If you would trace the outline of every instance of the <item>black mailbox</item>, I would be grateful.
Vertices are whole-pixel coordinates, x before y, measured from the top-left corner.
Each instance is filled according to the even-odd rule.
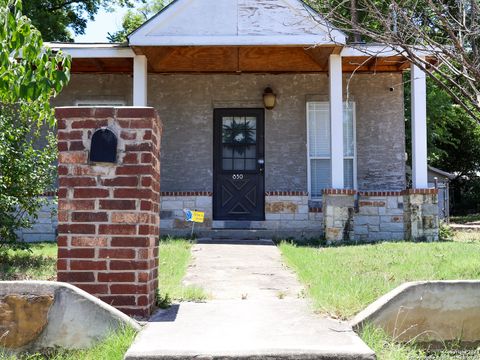
[[[93,134],[91,142],[90,155],[90,162],[107,162],[114,163],[116,162],[117,144],[117,138],[115,134],[109,129],[104,128],[98,130]]]

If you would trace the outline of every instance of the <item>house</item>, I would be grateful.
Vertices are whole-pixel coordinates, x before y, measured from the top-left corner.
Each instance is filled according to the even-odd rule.
[[[199,235],[278,236],[317,237],[323,234],[331,241],[419,238],[435,239],[438,220],[430,205],[436,201],[436,191],[429,189],[427,173],[426,130],[426,89],[425,74],[390,46],[380,44],[348,45],[346,34],[336,29],[300,0],[176,0],[128,36],[128,44],[46,44],[72,55],[72,80],[55,101],[54,106],[150,106],[156,109],[163,123],[161,154],[161,234],[183,235],[190,232],[191,225],[185,221],[183,209],[194,209],[205,212],[205,223],[195,225]],[[412,70],[413,189],[407,189],[405,174],[405,129],[403,99],[403,72]]]

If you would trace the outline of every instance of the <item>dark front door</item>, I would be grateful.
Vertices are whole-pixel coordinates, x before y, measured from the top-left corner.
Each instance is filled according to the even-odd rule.
[[[214,207],[214,220],[264,220],[264,109],[215,109],[214,114],[214,193],[213,197]]]

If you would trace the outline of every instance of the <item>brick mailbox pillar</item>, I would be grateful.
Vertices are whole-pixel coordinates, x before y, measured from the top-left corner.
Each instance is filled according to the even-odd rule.
[[[59,180],[58,227],[58,280],[70,283],[79,287],[132,316],[145,317],[149,315],[154,304],[157,285],[159,223],[160,151],[161,123],[155,110],[151,108],[90,108],[69,107],[55,109],[58,122],[58,146],[59,150],[58,167]],[[109,129],[117,138],[115,162],[90,162],[91,137],[98,129]]]

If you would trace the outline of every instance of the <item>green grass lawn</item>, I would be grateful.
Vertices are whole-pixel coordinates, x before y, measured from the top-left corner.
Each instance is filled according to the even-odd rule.
[[[185,286],[181,283],[191,259],[191,249],[192,243],[183,239],[165,239],[160,242],[159,251],[159,284],[158,297],[160,306],[166,306],[172,301],[202,301],[207,299],[207,296],[202,289],[194,286]]]
[[[379,297],[406,281],[423,280],[480,279],[480,238],[478,233],[455,232],[455,241],[428,243],[418,243],[404,242],[320,248],[316,247],[300,246],[284,242],[279,245],[286,263],[296,271],[300,280],[306,287],[308,295],[312,298],[316,311],[341,319],[349,319]],[[359,335],[376,353],[379,360],[413,360],[426,358],[427,354],[412,344],[406,345],[397,343],[381,330],[367,325]],[[428,358],[450,360],[463,358],[446,351],[434,354],[428,354]]]
[[[296,246],[285,242],[280,245],[285,261],[296,271],[301,281],[305,284],[317,310],[337,318],[348,319],[379,297],[404,282],[418,280],[480,279],[480,242],[452,241],[450,242],[422,243],[403,242],[320,248]]]
[[[41,353],[13,356],[0,353],[0,360],[15,360],[19,359],[24,360],[41,360],[45,359],[52,360],[122,360],[126,352],[135,338],[136,332],[130,328],[125,328],[108,336],[106,340],[87,350],[59,350],[57,349],[48,353]]]
[[[31,245],[30,251],[26,250],[16,250],[18,251],[8,250],[5,252],[0,251],[0,280],[56,280],[56,269],[57,247],[56,243],[40,243]]]

